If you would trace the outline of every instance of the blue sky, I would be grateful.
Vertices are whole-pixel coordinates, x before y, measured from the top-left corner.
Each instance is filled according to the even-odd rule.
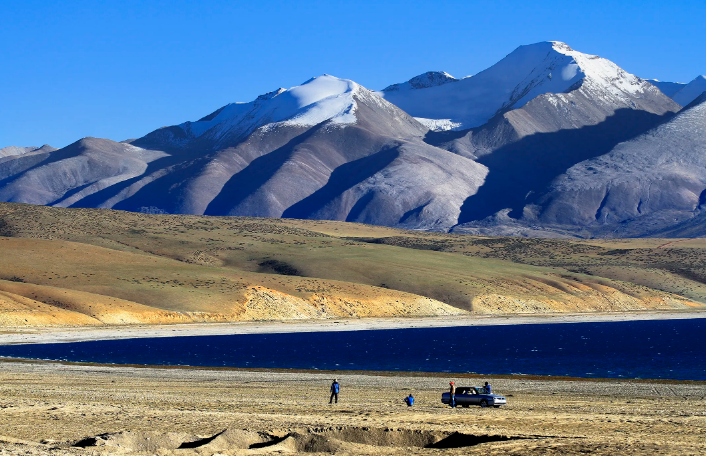
[[[369,88],[379,89],[429,70],[444,70],[459,78],[485,69],[520,45],[549,40],[565,41],[576,50],[609,58],[628,71],[645,78],[686,82],[706,72],[705,1],[475,1],[227,1],[40,1],[0,1],[0,145],[38,146],[47,143],[60,148],[88,135],[118,140],[139,137],[159,127],[197,119],[231,101],[250,101],[258,95],[282,87],[289,88],[323,72],[352,79]]]

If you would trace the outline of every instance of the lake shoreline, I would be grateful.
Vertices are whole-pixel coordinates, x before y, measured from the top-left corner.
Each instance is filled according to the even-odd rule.
[[[142,325],[87,327],[20,327],[0,329],[0,345],[64,343],[87,341],[122,339],[228,335],[351,331],[478,326],[615,322],[632,321],[698,319],[706,318],[706,311],[695,310],[681,311],[649,311],[614,313],[480,315],[437,317],[348,319],[244,322],[224,323],[201,323],[166,325]]]
[[[685,385],[706,386],[706,380],[692,380],[653,378],[640,378],[580,377],[553,375],[518,374],[490,374],[459,372],[442,372],[371,370],[339,370],[290,368],[269,368],[217,366],[167,365],[117,364],[65,361],[24,358],[0,357],[0,366],[7,366],[11,369],[23,364],[40,366],[45,364],[47,369],[58,368],[63,365],[68,368],[89,371],[95,369],[107,368],[111,370],[121,371],[127,369],[163,370],[168,371],[198,371],[229,372],[254,375],[258,373],[267,374],[320,375],[336,378],[343,376],[359,376],[382,377],[417,378],[431,379],[435,378],[480,379],[487,380],[488,378],[519,381],[556,382],[578,382],[654,384]]]

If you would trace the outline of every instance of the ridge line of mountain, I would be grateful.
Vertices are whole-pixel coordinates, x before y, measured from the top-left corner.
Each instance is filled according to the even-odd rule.
[[[602,197],[575,196],[572,204],[557,192],[567,175],[592,160],[625,160],[615,152],[625,141],[659,141],[660,125],[677,125],[688,130],[678,138],[680,159],[696,165],[701,146],[699,120],[685,125],[675,113],[700,113],[703,76],[682,87],[644,80],[597,56],[580,53],[564,43],[553,41],[519,47],[493,66],[471,77],[457,79],[443,71],[428,72],[375,93],[353,81],[324,74],[289,89],[277,89],[246,103],[230,103],[195,121],[161,128],[142,137],[120,143],[101,138],[85,138],[59,150],[51,148],[0,148],[0,201],[71,207],[96,207],[155,213],[300,217],[352,221],[423,230],[475,230],[548,235],[608,235],[614,223],[628,223],[641,228],[622,232],[641,237],[670,226],[666,222],[642,223],[655,214],[678,210],[677,224],[699,215],[693,195],[706,188],[706,176],[684,169],[689,178],[676,178],[673,169],[652,170],[673,186],[659,191],[677,193],[681,199],[660,195],[665,204],[655,204],[654,188],[647,198],[652,203],[636,202],[628,191],[606,190]],[[642,184],[635,169],[623,185],[638,195]],[[602,167],[597,182],[625,164],[618,163]],[[636,209],[600,202],[621,197]],[[686,109],[658,89],[660,85],[676,100],[688,101]]]

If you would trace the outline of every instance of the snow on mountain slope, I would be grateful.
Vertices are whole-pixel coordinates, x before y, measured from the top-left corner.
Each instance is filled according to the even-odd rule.
[[[496,116],[482,126],[462,131],[436,131],[426,135],[429,143],[461,155],[477,159],[534,135],[565,132],[567,134],[573,130],[580,130],[600,125],[604,135],[600,140],[601,144],[612,143],[613,145],[631,138],[625,134],[635,135],[640,134],[655,126],[663,117],[679,111],[681,106],[652,86],[638,97],[632,98],[629,103],[617,102],[604,95],[603,91],[590,84],[583,84],[579,89],[566,93],[555,94],[551,93],[539,95],[520,108],[511,110]],[[571,143],[566,143],[566,156],[574,154]],[[580,135],[572,135],[580,142]]]
[[[474,161],[427,144],[422,140],[428,129],[391,103],[352,81],[323,75],[288,90],[281,89],[259,97],[251,103],[232,103],[197,121],[163,128],[128,143],[87,138],[58,151],[30,160],[23,155],[5,158],[9,163],[0,162],[0,200],[62,206],[110,208],[142,212],[281,217],[319,217],[415,228],[444,230],[455,224],[463,201],[478,190],[488,170]]]
[[[652,85],[626,72],[609,60],[575,51],[563,42],[543,42],[531,45],[521,46],[493,66],[472,77],[465,78],[455,83],[424,88],[400,87],[396,90],[385,90],[380,93],[383,97],[428,125],[434,125],[420,119],[444,120],[436,128],[442,129],[452,125],[454,129],[465,129],[482,125],[497,114],[521,107],[537,96],[548,93],[566,93],[582,87],[607,102],[628,107],[646,91],[655,90]]]
[[[443,71],[430,71],[417,76],[404,83],[393,84],[383,89],[383,92],[400,91],[405,91],[415,89],[430,88],[428,87],[440,86],[452,82],[458,82],[458,79]]]
[[[487,171],[482,165],[424,143],[422,139],[427,129],[398,108],[357,84],[352,91],[351,109],[353,122],[341,124],[332,109],[328,120],[313,126],[288,119],[263,125],[234,142],[234,135],[227,133],[228,141],[218,143],[212,154],[204,154],[185,168],[160,176],[112,206],[117,209],[138,210],[149,207],[157,211],[214,215],[238,215],[309,218],[314,217],[356,221],[365,220],[384,225],[408,226],[420,229],[447,229],[455,223],[460,206],[468,195],[476,192]],[[319,108],[316,103],[307,106],[306,113]],[[437,185],[430,185],[430,176],[436,176]]]
[[[706,91],[706,76],[700,75],[686,85],[673,95],[673,100],[683,106],[686,106]]]
[[[138,139],[121,143],[89,137],[57,151],[39,149],[0,157],[0,200],[61,206],[110,208],[137,212],[311,218],[354,221],[416,229],[448,230],[455,225],[481,221],[508,208],[514,224],[526,219],[549,228],[558,222],[550,217],[551,200],[537,200],[554,180],[581,163],[610,152],[619,142],[630,140],[672,117],[680,106],[654,86],[627,73],[605,59],[577,53],[562,43],[552,42],[522,47],[480,75],[458,80],[443,72],[431,72],[387,89],[382,96],[351,81],[323,74],[289,90],[278,89],[247,103],[232,103],[196,121],[162,128]],[[414,118],[387,99],[396,93],[404,99],[420,98],[424,109],[455,109],[466,117]],[[454,132],[473,119],[484,122],[481,126]],[[578,211],[592,210],[588,200]],[[565,211],[578,225],[585,223]]]
[[[355,121],[355,103],[352,95],[360,90],[360,86],[352,81],[338,78],[328,75],[324,75],[310,79],[301,85],[286,90],[282,88],[260,96],[254,101],[246,103],[234,103],[227,105],[210,115],[196,122],[189,122],[179,125],[184,131],[196,137],[206,135],[217,142],[226,136],[241,137],[264,125],[283,122],[287,125],[302,126],[312,126],[328,120],[335,124],[349,124]]]
[[[660,81],[655,79],[646,80],[656,87],[663,93],[669,97],[673,99],[674,94],[687,85],[685,83],[673,82]]]

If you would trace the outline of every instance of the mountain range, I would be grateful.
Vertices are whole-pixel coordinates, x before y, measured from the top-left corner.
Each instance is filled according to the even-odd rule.
[[[560,42],[546,42],[520,47],[493,66],[471,77],[457,79],[445,72],[429,72],[376,92],[349,80],[323,74],[290,89],[280,88],[247,103],[231,103],[198,120],[161,128],[140,138],[122,142],[86,137],[64,148],[7,147],[0,150],[0,201],[68,207],[112,208],[136,212],[342,220],[413,229],[511,235],[600,237],[669,235],[696,236],[704,234],[700,220],[706,182],[701,156],[705,156],[706,80],[702,75],[688,84],[643,80],[601,57],[581,53]]]

